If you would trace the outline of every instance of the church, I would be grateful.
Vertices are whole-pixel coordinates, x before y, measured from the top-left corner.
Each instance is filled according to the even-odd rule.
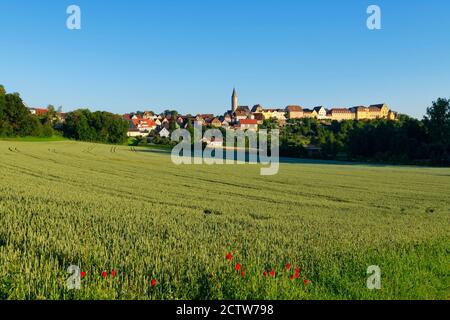
[[[251,112],[249,107],[247,106],[239,106],[238,101],[238,97],[236,89],[234,87],[231,99],[231,110],[230,110],[225,113],[225,117],[227,117],[231,118],[233,123],[237,123],[241,120],[247,119],[251,117]]]

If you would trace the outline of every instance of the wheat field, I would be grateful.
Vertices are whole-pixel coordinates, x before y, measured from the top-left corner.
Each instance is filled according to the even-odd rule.
[[[65,141],[40,142],[0,141],[0,299],[450,299],[450,169],[302,162],[281,164],[279,175],[261,177],[259,165],[175,166],[164,152],[149,149]],[[367,290],[367,268],[373,265],[381,267],[381,290]],[[76,264],[82,273],[80,290],[67,288],[67,268]]]

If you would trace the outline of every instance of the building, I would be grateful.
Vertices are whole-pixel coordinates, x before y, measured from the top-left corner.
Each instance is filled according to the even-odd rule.
[[[327,111],[323,106],[319,106],[312,109],[316,112],[317,116],[316,114],[317,119],[322,120],[328,119],[327,118]]]
[[[382,103],[384,104],[378,104],[369,106],[369,110],[371,108],[374,110],[378,109],[375,111],[379,113],[379,118],[386,119],[388,119],[389,114],[390,110],[387,104]]]
[[[235,87],[233,90],[231,101],[232,99],[231,104],[232,108],[231,110],[232,112],[236,112],[238,108],[239,104],[238,106],[238,97]]]
[[[257,131],[258,129],[258,123],[256,119],[243,119],[239,121],[239,126],[241,130],[246,130]]]
[[[304,115],[303,108],[299,106],[293,105],[289,106],[287,106],[285,111],[286,111],[288,119],[300,119],[304,117]]]
[[[303,112],[303,118],[317,118],[317,112],[314,110],[308,109],[304,109]]]
[[[222,121],[221,121],[217,118],[215,118],[210,121],[210,125],[215,128],[220,128],[222,125]]]
[[[355,120],[356,116],[356,114],[349,109],[347,108],[334,108],[330,110],[327,117],[333,121],[334,121]]]
[[[45,116],[43,115],[47,114],[48,110],[43,108],[29,108],[31,114],[34,115],[39,116],[37,117]]]
[[[160,137],[167,138],[171,137],[170,136],[170,134],[169,130],[164,127],[158,132],[158,133]]]

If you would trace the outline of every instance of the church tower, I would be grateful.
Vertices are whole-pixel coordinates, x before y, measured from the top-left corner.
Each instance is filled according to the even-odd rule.
[[[235,88],[233,89],[232,100],[232,111],[235,112],[237,111],[238,107],[238,98]]]

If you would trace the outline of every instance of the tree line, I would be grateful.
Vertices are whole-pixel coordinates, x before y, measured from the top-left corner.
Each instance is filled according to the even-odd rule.
[[[128,122],[123,120],[121,116],[106,112],[92,112],[87,109],[81,109],[65,114],[64,122],[60,116],[61,112],[56,110],[52,105],[48,106],[46,113],[39,116],[33,115],[23,102],[19,93],[7,93],[4,87],[0,85],[0,137],[15,137],[17,136],[50,137],[54,135],[60,135],[70,139],[94,142],[117,144],[121,144],[127,141]]]
[[[439,98],[427,109],[426,116],[421,120],[415,119],[405,115],[399,115],[397,121],[390,121],[382,119],[362,121],[351,120],[339,122],[322,122],[316,119],[290,119],[285,126],[280,127],[280,154],[284,156],[299,157],[310,157],[324,159],[352,160],[363,161],[367,160],[400,163],[450,165],[450,99]],[[275,121],[266,121],[262,126],[266,128],[278,127]]]

